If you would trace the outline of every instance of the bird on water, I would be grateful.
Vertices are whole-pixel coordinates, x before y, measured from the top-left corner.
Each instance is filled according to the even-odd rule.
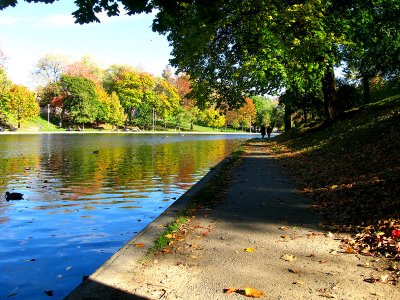
[[[5,195],[5,197],[7,201],[14,200],[22,200],[23,198],[23,194],[15,192],[9,193],[11,192],[6,192]]]

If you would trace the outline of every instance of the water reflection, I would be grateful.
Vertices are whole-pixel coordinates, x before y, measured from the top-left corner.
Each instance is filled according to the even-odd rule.
[[[60,299],[81,281],[82,276],[90,274],[115,251],[156,217],[187,189],[202,177],[210,167],[218,163],[243,141],[244,136],[207,136],[104,134],[54,134],[50,135],[14,135],[0,136],[0,194],[13,190],[24,193],[24,200],[6,202],[4,198],[0,198],[0,298],[33,299],[48,298],[44,290],[53,290],[55,299]]]

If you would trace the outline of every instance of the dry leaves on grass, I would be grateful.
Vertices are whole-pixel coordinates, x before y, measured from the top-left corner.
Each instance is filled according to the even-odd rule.
[[[388,258],[399,259],[400,257],[400,225],[398,220],[394,219],[387,220],[383,220],[379,221],[375,224],[364,227],[358,227],[359,232],[350,239],[344,240],[345,244],[355,252],[365,255],[375,255],[384,256]]]
[[[270,143],[269,151],[278,158],[285,169],[298,184],[298,188],[307,196],[314,200],[313,208],[318,210],[325,217],[325,221],[334,226],[347,226],[357,232],[357,236],[353,240],[356,245],[349,245],[357,252],[366,255],[381,255],[391,258],[400,259],[400,197],[400,150],[400,132],[399,127],[400,105],[399,96],[384,104],[376,104],[355,113],[334,126],[323,128],[307,128],[287,134],[282,135]],[[362,233],[358,225],[366,227]],[[383,231],[385,235],[376,235]],[[383,225],[387,226],[379,229]],[[371,225],[372,229],[367,228]]]

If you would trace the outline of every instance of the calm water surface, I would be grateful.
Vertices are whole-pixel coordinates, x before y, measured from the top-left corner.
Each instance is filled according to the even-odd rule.
[[[40,135],[4,135],[0,137],[0,299],[47,299],[46,291],[53,291],[52,299],[61,299],[82,281],[82,276],[91,274],[126,242],[153,220],[214,166],[238,147],[249,135],[148,135],[114,134],[44,134]],[[24,200],[7,202],[2,195],[12,190],[24,193]]]

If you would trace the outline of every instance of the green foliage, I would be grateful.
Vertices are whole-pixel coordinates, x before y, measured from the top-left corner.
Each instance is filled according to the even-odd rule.
[[[67,110],[71,119],[73,123],[90,123],[95,121],[98,115],[99,106],[100,104],[98,96],[96,92],[96,87],[94,83],[86,78],[63,75],[61,78],[61,83],[65,96],[63,105],[63,109]]]
[[[337,94],[338,100],[343,108],[348,110],[349,109],[360,106],[363,102],[362,96],[356,86],[349,84],[348,83],[339,81],[338,89]]]
[[[271,99],[267,97],[257,96],[250,97],[253,101],[256,108],[256,122],[255,122],[258,127],[261,127],[261,125],[268,126],[274,126],[273,124],[275,120],[274,120],[276,116],[275,115],[276,107],[278,103],[274,103]]]
[[[127,113],[131,113],[131,110],[138,107],[141,102],[143,98],[142,88],[142,84],[140,78],[140,74],[136,72],[130,71],[126,71],[118,78],[114,84],[113,92],[115,91],[120,100],[122,105]]]
[[[346,60],[349,70],[359,72],[364,81],[364,97],[369,98],[368,83],[372,76],[398,73],[400,64],[400,33],[398,23],[400,16],[400,6],[397,0],[387,0],[367,1],[363,0],[345,1],[319,0],[289,1],[281,0],[265,1],[261,0],[251,1],[218,0],[214,1],[164,1],[158,0],[124,1],[80,0],[76,2],[78,10],[73,13],[78,23],[99,22],[95,14],[104,11],[110,16],[119,15],[118,3],[122,3],[128,14],[148,12],[155,8],[157,12],[152,29],[166,35],[173,48],[172,65],[191,76],[193,87],[190,94],[206,107],[213,103],[219,104],[228,103],[230,107],[240,106],[248,95],[278,92],[284,88],[287,92],[308,95],[315,95],[323,92],[324,112],[327,121],[333,121],[337,119],[342,110],[336,101],[335,80],[333,76],[333,67]],[[132,110],[142,97],[136,97],[136,103],[128,103],[125,96],[117,92],[125,108]],[[8,0],[1,8],[16,4],[16,0]],[[130,101],[135,100],[135,95],[129,95]],[[40,2],[54,2],[51,0],[36,0]]]
[[[371,84],[371,99],[374,101],[378,101],[382,100],[386,98],[392,97],[400,94],[400,78],[396,77],[385,80],[379,77],[376,77],[372,79]]]
[[[135,117],[133,121],[134,124],[143,128],[146,130],[150,129],[152,125],[153,119],[153,106],[148,102],[142,102],[138,108],[136,112]]]

